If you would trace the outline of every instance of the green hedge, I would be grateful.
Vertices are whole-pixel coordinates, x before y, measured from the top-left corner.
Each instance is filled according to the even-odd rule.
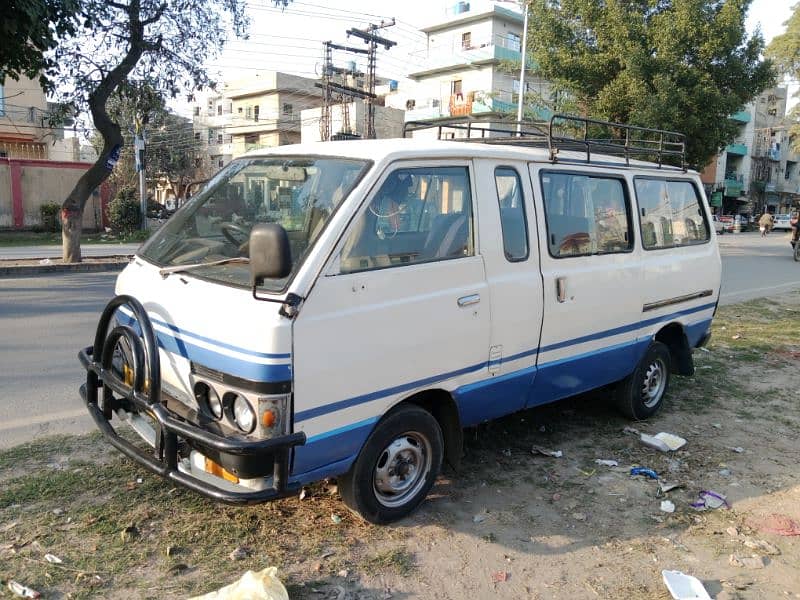
[[[112,201],[108,204],[108,215],[111,229],[116,233],[129,234],[140,229],[141,221],[140,205],[137,196],[137,192],[135,188],[128,187],[120,190]]]

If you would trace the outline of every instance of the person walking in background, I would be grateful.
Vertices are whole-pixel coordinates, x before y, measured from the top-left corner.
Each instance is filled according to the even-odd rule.
[[[759,218],[759,227],[762,237],[765,237],[771,228],[773,222],[771,214],[766,212]]]

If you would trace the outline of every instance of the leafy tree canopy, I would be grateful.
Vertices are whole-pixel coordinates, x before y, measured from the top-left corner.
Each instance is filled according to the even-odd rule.
[[[540,75],[554,84],[557,99],[551,108],[617,122],[682,132],[687,135],[687,160],[694,166],[704,166],[719,149],[734,138],[737,128],[728,118],[774,82],[774,73],[771,63],[762,59],[763,39],[759,33],[748,38],[744,23],[750,0],[530,0],[529,48]]]
[[[11,0],[3,5],[0,22],[0,82],[3,74],[16,80],[22,75],[34,79],[38,78],[43,88],[48,90],[52,87],[50,78],[57,66],[52,55],[47,53],[55,48],[58,39],[74,34],[79,24],[78,18],[79,0]]]

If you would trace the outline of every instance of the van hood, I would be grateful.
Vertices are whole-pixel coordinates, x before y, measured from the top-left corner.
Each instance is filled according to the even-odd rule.
[[[184,402],[193,403],[191,372],[210,371],[254,385],[266,392],[284,392],[292,388],[291,321],[279,315],[280,304],[255,300],[250,290],[205,281],[187,273],[175,273],[162,278],[158,267],[136,257],[117,278],[116,293],[133,296],[145,307],[158,339],[160,354],[163,391]],[[117,316],[123,322],[132,315],[124,313]]]

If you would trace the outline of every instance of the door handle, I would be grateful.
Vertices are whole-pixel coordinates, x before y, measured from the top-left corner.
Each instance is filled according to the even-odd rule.
[[[560,277],[556,279],[556,287],[557,299],[559,303],[563,303],[567,301],[566,278],[564,277]]]
[[[480,302],[480,294],[473,294],[465,296],[459,298],[457,302],[459,307],[463,307],[476,304]]]

